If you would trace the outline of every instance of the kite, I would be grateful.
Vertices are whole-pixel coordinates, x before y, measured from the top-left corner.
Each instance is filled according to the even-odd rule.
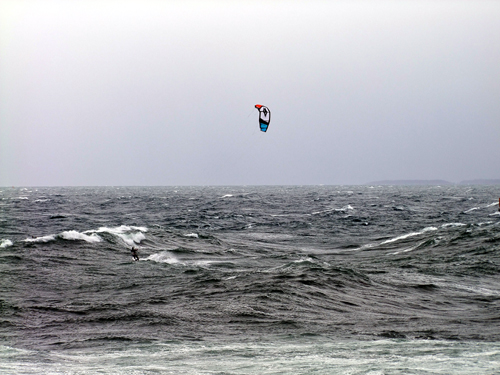
[[[260,130],[264,132],[266,132],[268,128],[270,121],[271,114],[269,109],[266,107],[258,104],[254,106],[257,108],[259,112],[259,118]]]

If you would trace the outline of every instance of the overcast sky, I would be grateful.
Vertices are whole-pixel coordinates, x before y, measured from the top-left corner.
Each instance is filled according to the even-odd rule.
[[[0,0],[0,186],[138,185],[360,184],[375,180],[394,179],[445,179],[453,182],[478,178],[500,178],[500,1],[348,1],[236,0],[232,1],[74,0],[48,1]],[[267,105],[273,113],[268,133],[260,132],[255,104]]]

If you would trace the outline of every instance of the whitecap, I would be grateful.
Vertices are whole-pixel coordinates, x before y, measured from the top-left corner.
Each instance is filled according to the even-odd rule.
[[[335,212],[342,212],[344,213],[349,210],[354,210],[354,209],[351,205],[347,205],[340,208],[336,208],[324,209],[326,210],[312,212],[311,215],[328,214],[326,213]],[[285,216],[283,215],[273,215],[276,216]],[[310,216],[308,215],[307,215],[305,216]]]
[[[132,231],[148,232],[148,228],[144,227],[132,226],[122,225],[118,227],[107,228],[109,227],[102,227],[100,228],[96,231],[97,233],[102,232],[106,232],[114,234],[120,234]]]
[[[486,221],[488,222],[481,222],[476,225],[480,227],[481,227],[481,226],[494,224],[494,222],[490,221]]]
[[[435,227],[427,227],[422,230],[417,232],[413,232],[392,238],[382,242],[378,244],[371,243],[363,245],[357,248],[348,251],[359,251],[376,248],[378,246],[387,244],[391,243],[408,238],[420,235],[430,231],[436,231],[439,229]],[[406,252],[411,251],[417,248],[421,244],[405,249],[399,251],[395,253],[391,253],[391,255],[397,254],[401,252]]]
[[[99,228],[97,231],[87,231],[84,233],[108,233],[117,237],[123,240],[127,246],[132,247],[138,244],[146,238],[143,233],[148,231],[148,228],[144,227],[131,226],[121,225],[121,226],[112,228],[104,227]]]
[[[233,195],[231,194],[227,194],[221,197],[222,198],[226,198],[233,197]]]
[[[341,209],[345,211],[346,210],[354,210],[354,208],[350,205],[346,205],[348,206],[345,206]]]
[[[312,258],[308,257],[306,257],[296,260],[294,260],[293,263],[314,263],[314,260]]]
[[[1,239],[0,242],[0,248],[6,248],[13,245],[13,242],[11,240],[7,239]]]
[[[474,207],[466,211],[464,211],[464,213],[468,213],[473,211],[481,209],[481,207]]]
[[[120,235],[120,236],[124,241],[126,243],[130,246],[135,246],[133,245],[138,244],[142,241],[146,239],[145,235],[141,232],[137,232],[139,233],[133,233]]]
[[[359,251],[373,248],[377,246],[377,244],[369,243],[370,244],[366,244],[354,249],[350,250],[351,251]]]
[[[148,232],[148,228],[146,227],[134,226],[129,227],[133,230],[135,230],[143,232]]]
[[[211,264],[218,263],[222,263],[220,262],[208,260],[198,260],[200,261],[195,261],[193,264],[196,266],[203,267],[207,267],[211,265]]]
[[[45,243],[53,241],[55,241],[56,237],[55,235],[48,235],[46,236],[37,237],[29,238],[25,239],[24,242],[39,243]]]
[[[414,250],[418,248],[422,243],[421,243],[416,246],[411,247],[403,249],[399,251],[392,253],[387,254],[389,255],[397,255],[403,253],[409,252]]]
[[[467,226],[465,225],[467,224],[462,223],[446,223],[448,224],[444,224],[440,227],[442,228],[457,227]]]
[[[132,247],[136,244],[138,244],[145,239],[146,239],[145,235],[141,232],[137,232],[133,233],[116,233],[116,236],[120,238],[128,245]]]
[[[420,235],[426,232],[431,231],[435,231],[439,229],[435,227],[427,227],[422,230],[423,231],[409,233],[407,234],[396,237],[382,242],[381,245],[390,243],[394,242],[411,237]]]
[[[488,296],[492,296],[496,297],[500,296],[500,293],[496,290],[484,287],[479,285],[480,286],[472,285],[472,286],[461,284],[456,283],[452,284],[448,284],[445,286],[449,287],[453,287],[459,290],[463,290],[464,291],[473,293],[477,295]]]
[[[76,230],[72,230],[70,231],[65,231],[58,235],[58,237],[63,239],[66,240],[83,240],[90,243],[95,243],[100,242],[103,240],[98,235],[94,233],[90,235],[89,235],[75,231]]]
[[[199,235],[196,233],[191,233],[183,235],[186,237],[195,238],[199,238]]]
[[[166,251],[164,252],[149,255],[145,260],[148,260],[160,263],[175,264],[182,263],[170,253]]]

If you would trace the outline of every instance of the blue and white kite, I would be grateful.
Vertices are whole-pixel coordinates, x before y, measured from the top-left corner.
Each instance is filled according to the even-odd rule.
[[[269,109],[265,106],[257,104],[256,106],[255,104],[255,108],[257,108],[259,112],[259,118],[260,130],[264,132],[266,132],[268,128],[270,122],[271,114]]]

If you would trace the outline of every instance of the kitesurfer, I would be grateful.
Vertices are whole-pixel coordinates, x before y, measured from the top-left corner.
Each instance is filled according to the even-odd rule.
[[[131,251],[133,258],[135,261],[139,261],[139,258],[137,250],[135,247],[132,247]]]

